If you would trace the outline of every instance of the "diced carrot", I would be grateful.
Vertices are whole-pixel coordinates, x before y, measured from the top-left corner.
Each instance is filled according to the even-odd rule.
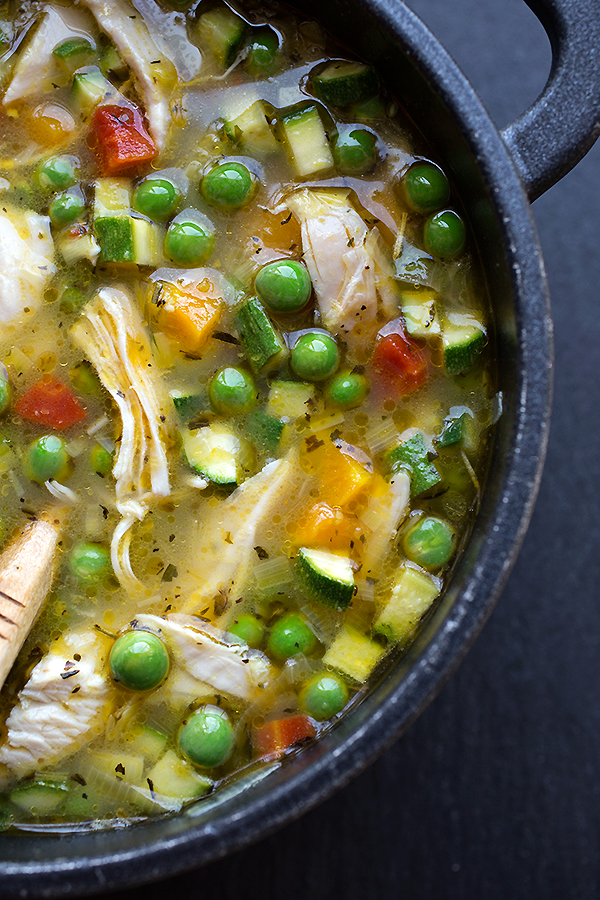
[[[403,396],[421,386],[428,377],[428,359],[426,351],[413,340],[403,332],[385,335],[376,346],[373,358],[373,367],[375,371],[375,382],[379,379],[383,380],[385,388],[396,396]]]
[[[108,175],[115,175],[132,172],[139,169],[152,161],[157,156],[157,149],[145,126],[141,111],[135,106],[100,105],[95,111],[92,120],[90,142],[98,157],[103,174]]]
[[[333,507],[343,507],[367,491],[372,478],[372,473],[356,459],[332,442],[328,442],[325,446],[319,472],[319,498]]]
[[[296,715],[271,721],[252,730],[252,744],[256,755],[274,757],[280,756],[288,749],[302,740],[316,737],[316,729],[311,719],[303,715]]]
[[[158,290],[154,288],[150,307],[153,321],[157,328],[161,330],[178,343],[182,350],[191,355],[197,354],[205,344],[216,326],[220,318],[223,302],[218,290],[208,277],[199,282],[182,286],[165,282],[161,283]]]
[[[45,375],[16,401],[14,408],[16,413],[26,420],[38,423],[56,430],[63,430],[84,419],[87,414],[69,387],[52,375]]]
[[[362,529],[355,519],[344,514],[340,508],[333,508],[326,503],[320,502],[310,507],[304,515],[300,517],[296,530],[293,535],[294,541],[299,546],[315,547],[333,551],[342,551],[348,555],[358,556],[362,546],[361,539]]]

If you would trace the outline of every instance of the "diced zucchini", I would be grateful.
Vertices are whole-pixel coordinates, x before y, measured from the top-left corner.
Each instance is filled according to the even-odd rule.
[[[119,779],[122,779],[130,783],[138,783],[142,777],[144,766],[144,758],[140,755],[133,755],[125,751],[96,751],[89,754],[89,761],[100,770]]]
[[[242,45],[246,31],[246,23],[228,7],[219,7],[202,14],[199,18],[195,30],[195,36],[201,47],[208,50],[220,66],[226,69],[231,66]]]
[[[429,459],[422,431],[418,431],[409,438],[390,450],[386,455],[385,460],[392,474],[402,469],[408,470],[411,478],[411,496],[415,497],[431,489],[440,483],[442,479],[436,466]]]
[[[336,609],[344,609],[348,607],[354,593],[355,585],[352,563],[349,558],[325,551],[306,548],[300,548],[296,560],[297,570],[303,583],[311,597],[326,606]]]
[[[263,101],[258,100],[234,118],[225,121],[225,130],[231,141],[237,144],[243,149],[249,152],[267,153],[277,151],[280,146],[276,139],[266,116]]]
[[[172,750],[168,750],[147,774],[147,781],[153,791],[166,797],[176,798],[185,802],[202,796],[212,789],[213,783],[211,779],[198,773],[191,764],[181,758]]]
[[[96,108],[105,97],[118,94],[116,90],[97,67],[91,67],[74,75],[72,89],[72,97],[75,105],[83,115],[89,114]]]
[[[450,410],[450,414],[445,418],[442,429],[439,435],[436,439],[437,446],[441,448],[448,447],[459,443],[464,444],[472,433],[473,419],[473,413],[468,407],[455,407]]]
[[[396,643],[405,643],[412,635],[421,618],[440,593],[440,581],[421,569],[403,565],[398,574],[389,599],[375,621],[373,628],[375,633],[382,634],[390,641]]]
[[[101,261],[105,263],[135,263],[133,231],[132,223],[133,219],[128,215],[96,218],[93,226],[101,249]]]
[[[143,725],[140,735],[136,733],[132,744],[136,753],[142,756],[144,760],[151,764],[155,764],[164,752],[168,741],[167,735],[147,725]]]
[[[341,629],[323,657],[324,665],[329,666],[356,682],[361,683],[365,682],[385,652],[383,647],[355,628],[345,625]]]
[[[235,316],[235,323],[245,347],[248,358],[254,371],[258,372],[268,365],[273,370],[280,366],[287,354],[287,349],[277,330],[271,321],[263,306],[257,298],[252,298],[242,303]]]
[[[226,485],[239,484],[250,474],[255,463],[256,454],[253,445],[244,438],[237,436],[220,424],[216,423],[193,432],[186,430],[183,434],[183,448],[189,464],[198,473],[216,484]]]
[[[381,97],[377,96],[350,105],[345,112],[350,120],[362,123],[368,123],[384,119],[388,116],[385,103]]]
[[[40,816],[48,815],[54,812],[57,808],[67,797],[69,790],[66,779],[47,777],[37,777],[30,781],[25,782],[11,792],[10,797],[11,802],[27,813]]]
[[[423,338],[440,334],[440,326],[436,311],[436,291],[426,288],[412,290],[406,289],[400,292],[399,299],[405,322],[406,331],[413,336]]]
[[[83,260],[88,260],[94,267],[100,254],[100,247],[87,224],[79,223],[63,231],[57,241],[58,248],[66,264],[72,266]]]
[[[318,108],[313,104],[305,104],[282,115],[280,119],[283,135],[290,153],[292,164],[295,168],[298,175],[304,177],[331,169],[335,165],[328,139]]]
[[[89,40],[82,37],[71,37],[63,41],[55,47],[52,52],[54,57],[58,60],[71,75],[78,69],[90,63],[95,54],[95,50]]]
[[[246,428],[249,439],[258,447],[270,455],[274,454],[278,445],[284,425],[281,419],[270,415],[262,409],[255,409],[248,417],[246,424]]]
[[[472,367],[485,345],[486,335],[483,326],[468,316],[457,316],[450,316],[455,321],[450,321],[444,326],[442,338],[444,367],[446,374],[451,375],[461,374]]]
[[[268,415],[290,421],[298,418],[310,412],[310,406],[315,396],[315,388],[313,384],[297,382],[273,381],[269,393],[267,411]]]
[[[101,218],[130,214],[130,202],[131,182],[125,178],[105,177],[97,179],[94,185],[94,218]]]
[[[105,47],[102,53],[100,61],[100,68],[103,74],[108,77],[109,72],[120,79],[124,79],[128,73],[128,67],[120,55],[115,45],[111,43]]]
[[[179,417],[182,422],[187,422],[203,408],[207,402],[207,397],[200,393],[190,393],[192,392],[173,389],[169,393]]]
[[[137,265],[158,267],[163,261],[162,249],[163,241],[163,233],[161,228],[158,224],[139,218],[132,218],[133,248],[134,261]]]
[[[336,60],[329,63],[319,73],[311,73],[311,83],[314,94],[325,103],[335,106],[345,106],[352,103],[360,102],[377,94],[379,89],[378,76],[373,68],[362,63],[352,61]]]

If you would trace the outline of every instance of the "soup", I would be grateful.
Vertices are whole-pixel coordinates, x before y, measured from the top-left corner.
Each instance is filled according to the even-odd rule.
[[[11,19],[8,3],[0,11],[2,81],[0,250],[2,254],[0,406],[0,488],[4,550],[0,562],[1,782],[3,827],[122,822],[173,812],[210,794],[242,771],[277,764],[328,729],[360,697],[373,673],[405,650],[442,592],[477,507],[491,427],[498,411],[488,346],[488,313],[468,231],[451,183],[369,65],[348,58],[318,26],[281,8],[219,5],[86,0],[79,5],[25,3]]]

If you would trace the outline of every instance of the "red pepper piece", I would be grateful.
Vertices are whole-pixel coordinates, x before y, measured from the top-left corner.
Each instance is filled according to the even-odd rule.
[[[274,720],[252,730],[252,744],[257,755],[275,757],[282,755],[285,750],[302,740],[316,737],[316,729],[311,719],[304,715],[297,715]]]
[[[69,387],[53,376],[45,375],[15,402],[14,408],[17,414],[29,421],[37,423],[56,430],[63,430],[85,418],[87,414]]]
[[[95,110],[92,120],[91,145],[95,150],[104,175],[113,175],[126,173],[150,163],[157,156],[157,149],[145,126],[141,111],[134,106],[101,105]]]
[[[384,379],[397,396],[402,396],[416,389],[424,383],[428,375],[428,360],[426,351],[420,347],[409,337],[403,331],[386,335],[376,346],[373,359],[373,366],[379,376]]]

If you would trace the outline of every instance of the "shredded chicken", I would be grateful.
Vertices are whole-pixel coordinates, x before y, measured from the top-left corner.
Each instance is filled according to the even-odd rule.
[[[170,97],[165,85],[163,74],[166,67],[171,68],[175,74],[174,66],[157,47],[142,17],[127,0],[80,0],[93,14],[102,30],[109,36],[116,46],[123,60],[130,68],[135,80],[138,92],[144,103],[145,111],[151,134],[159,151],[164,148],[171,120]]]
[[[113,470],[116,481],[116,506],[123,518],[113,533],[111,549],[113,567],[118,580],[131,591],[138,583],[132,569],[129,554],[132,524],[146,515],[149,501],[170,495],[170,485],[166,447],[169,442],[168,401],[139,311],[122,290],[104,287],[85,308],[81,318],[73,327],[73,339],[84,351],[95,367],[102,383],[112,396],[120,412],[122,429]]]
[[[377,229],[370,230],[349,199],[349,191],[342,189],[319,190],[304,188],[287,197],[285,203],[300,223],[304,258],[312,279],[323,323],[327,328],[351,341],[364,339],[364,329],[375,322],[378,309],[378,291],[389,285],[388,279],[392,272],[390,255]],[[390,301],[386,291],[385,306]]]
[[[178,614],[171,614],[164,618],[152,615],[142,614],[135,618],[136,627],[162,634],[167,642],[171,656],[177,667],[202,685],[208,685],[218,692],[223,692],[249,701],[258,687],[265,684],[270,676],[271,667],[266,657],[260,652],[251,650],[245,645],[228,641],[228,634],[195,617]],[[170,681],[176,684],[177,672],[171,674]]]
[[[48,218],[29,211],[21,211],[4,207],[0,215],[0,258],[2,262],[0,269],[0,322],[4,325],[17,322],[26,312],[32,312],[40,306],[45,288],[57,270],[53,261],[54,253]]]
[[[398,529],[408,513],[410,506],[410,477],[407,472],[402,471],[395,474],[391,480],[386,494],[379,498],[370,498],[367,512],[363,514],[362,519],[366,534],[366,547],[364,556],[362,573],[366,577],[378,577],[381,573],[381,567],[393,543]]]
[[[90,31],[94,21],[85,11],[72,8],[59,8],[47,6],[35,27],[35,32],[28,45],[20,55],[16,64],[11,82],[4,96],[4,105],[9,105],[20,99],[36,95],[49,94],[53,91],[52,82],[58,81],[60,76],[60,66],[52,51],[66,39],[74,37],[84,37],[94,44]]]
[[[104,723],[114,690],[103,673],[106,645],[101,637],[92,633],[71,635],[51,650],[34,668],[7,720],[8,735],[0,750],[0,767],[6,767],[9,777],[21,778],[33,772],[55,764],[63,758],[72,754],[99,733]]]

